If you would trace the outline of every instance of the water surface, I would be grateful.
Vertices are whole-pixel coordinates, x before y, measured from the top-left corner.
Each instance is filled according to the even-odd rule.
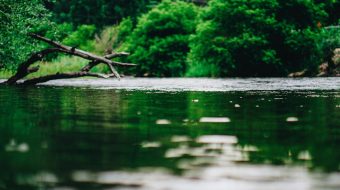
[[[0,189],[23,190],[21,189],[82,190],[132,189],[158,190],[255,189],[253,190],[279,189],[340,189],[340,81],[337,77],[323,79],[145,79],[101,80],[62,80],[50,82],[37,87],[0,87]]]
[[[204,91],[206,92],[211,91],[215,92],[228,91],[265,91],[284,90],[288,91],[299,90],[340,90],[340,78],[329,78],[252,78],[244,79],[240,78],[228,79],[195,78],[124,78],[120,80],[114,79],[106,80],[108,79],[95,79],[97,80],[90,79],[56,80],[45,83],[42,85],[61,86],[88,87],[96,89],[115,89],[138,90],[148,90],[171,91]]]

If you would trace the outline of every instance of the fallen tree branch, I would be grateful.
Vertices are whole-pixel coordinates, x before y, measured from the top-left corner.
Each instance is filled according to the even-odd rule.
[[[49,48],[35,53],[31,55],[31,57],[20,65],[17,70],[16,74],[11,77],[6,81],[5,80],[5,84],[11,85],[16,84],[17,81],[25,77],[32,72],[29,71],[29,67],[36,62],[41,60],[47,55],[51,53],[59,51],[58,50],[58,48]]]
[[[88,76],[93,77],[106,78],[115,77],[120,78],[119,74],[115,68],[115,66],[135,66],[135,64],[129,63],[124,63],[113,61],[111,59],[124,56],[128,56],[130,54],[125,52],[120,52],[109,54],[104,56],[100,56],[72,47],[64,45],[47,38],[40,36],[36,34],[28,34],[33,38],[45,42],[54,47],[55,48],[49,48],[32,54],[30,58],[21,64],[18,68],[16,74],[11,77],[3,83],[10,85],[17,84],[18,81],[24,78],[28,75],[39,70],[39,66],[35,67],[29,67],[33,64],[38,61],[40,61],[47,55],[54,52],[65,53],[71,55],[80,57],[89,60],[90,62],[78,72],[62,73],[58,73],[50,75],[39,77],[33,79],[29,79],[21,83],[25,85],[31,85],[49,81],[50,80],[60,79],[65,78],[74,78]],[[91,73],[90,70],[101,63],[106,64],[109,68],[112,74]]]
[[[39,71],[40,67],[41,66],[36,66],[34,67],[28,68],[28,74],[29,74]]]
[[[98,56],[88,52],[72,47],[61,44],[44,37],[40,36],[36,34],[30,34],[30,36],[38,40],[44,41],[45,42],[51,45],[60,49],[65,53],[72,55],[78,56],[92,61],[96,61],[107,64],[113,74],[118,78],[120,78],[120,76],[114,67],[113,68],[114,65],[119,66],[132,66],[136,64],[128,64],[116,62],[110,60],[104,57]]]
[[[109,54],[105,56],[104,57],[104,58],[109,59],[111,59],[119,57],[128,56],[129,54],[130,53],[122,52],[118,52],[120,53],[115,53]],[[81,71],[89,71],[94,67],[99,64],[100,64],[100,61],[96,60],[95,61],[91,61],[89,64],[84,67],[83,67]],[[118,64],[116,65],[129,66],[135,66],[135,64],[127,63],[123,64]],[[118,63],[120,62],[115,62]]]

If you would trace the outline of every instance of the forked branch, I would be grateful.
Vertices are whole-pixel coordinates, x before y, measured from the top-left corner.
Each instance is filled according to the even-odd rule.
[[[60,73],[44,76],[26,80],[20,84],[28,85],[32,85],[44,82],[51,80],[67,78],[74,78],[88,76],[93,77],[106,78],[115,77],[120,78],[119,74],[115,68],[115,66],[135,66],[135,64],[129,63],[124,63],[113,61],[111,59],[124,56],[128,56],[129,54],[125,52],[114,53],[103,56],[99,56],[76,48],[64,45],[47,38],[40,36],[36,34],[28,34],[33,38],[47,43],[53,47],[32,54],[30,58],[18,66],[17,73],[4,82],[9,85],[17,84],[18,81],[24,78],[28,75],[39,70],[39,67],[29,67],[34,63],[43,59],[47,55],[51,53],[58,52],[80,57],[89,60],[90,62],[78,72]],[[91,73],[90,70],[101,63],[107,65],[110,70],[111,74]]]

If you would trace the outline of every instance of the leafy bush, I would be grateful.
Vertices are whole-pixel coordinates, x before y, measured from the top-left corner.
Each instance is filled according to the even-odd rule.
[[[130,36],[134,27],[133,23],[131,19],[132,18],[125,18],[125,20],[124,18],[120,24],[119,23],[118,30],[118,37],[117,35],[118,40],[120,43],[125,41],[126,40],[128,36]]]
[[[320,37],[319,37],[317,42],[317,46],[319,50],[324,57],[328,55],[332,52],[337,48],[340,48],[340,25],[338,26],[331,26],[326,28],[322,28]]]
[[[324,4],[324,8],[328,14],[328,17],[326,23],[325,21],[325,25],[334,25],[339,24],[340,14],[340,1],[338,0],[322,0],[324,1],[320,1]]]
[[[74,28],[73,24],[69,23],[62,23],[60,24],[54,24],[53,26],[53,30],[51,30],[50,26],[44,26],[44,29],[42,29],[45,37],[59,41],[61,41],[70,35],[74,32]]]
[[[83,50],[90,51],[94,49],[93,44],[93,40],[96,31],[96,27],[93,25],[82,25],[78,27],[77,28],[77,29],[68,36],[62,41],[63,44],[79,48]]]
[[[322,4],[317,4],[309,0],[255,0],[251,1],[245,0],[211,0],[208,7],[201,14],[201,23],[198,25],[196,33],[191,39],[191,51],[188,59],[189,69],[186,75],[190,76],[283,76],[290,72],[300,70],[315,63],[315,56],[317,53],[316,41],[319,31],[317,24],[325,18],[326,14],[322,9]]]
[[[138,64],[137,69],[137,75],[141,76],[145,75],[150,76],[160,76],[171,77],[184,75],[186,68],[186,57],[189,50],[189,36],[194,33],[196,24],[197,8],[194,4],[178,1],[173,1],[165,0],[139,19],[135,29],[129,37],[124,45],[128,51],[132,53],[128,60]]]

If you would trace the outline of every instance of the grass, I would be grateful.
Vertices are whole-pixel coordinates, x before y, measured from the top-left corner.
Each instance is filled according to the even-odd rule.
[[[12,76],[14,73],[13,71],[3,70],[1,70],[0,73],[0,79],[6,79]]]

